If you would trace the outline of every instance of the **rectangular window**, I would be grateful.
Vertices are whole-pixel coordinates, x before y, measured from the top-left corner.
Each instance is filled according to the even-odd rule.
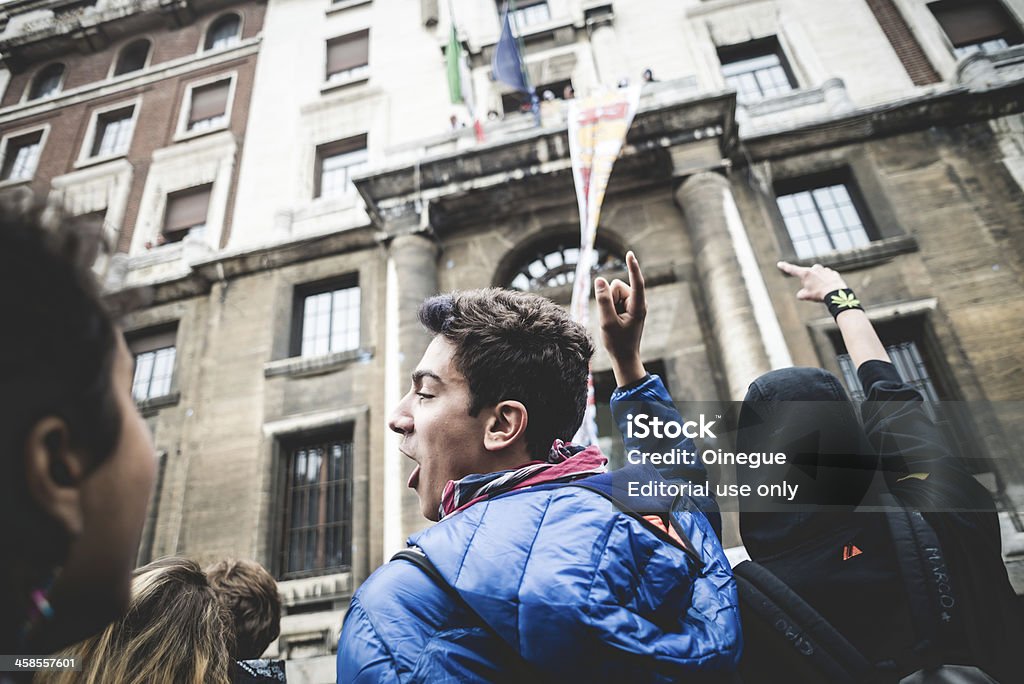
[[[306,439],[290,444],[283,444],[284,466],[284,519],[281,554],[281,574],[284,579],[345,570],[351,567],[352,530],[353,450],[352,433],[350,429],[342,434],[315,439]]]
[[[226,125],[226,114],[231,84],[231,79],[225,79],[216,82],[192,88],[190,108],[186,127],[187,131],[202,131]]]
[[[882,343],[903,380],[921,393],[924,400],[923,409],[940,429],[950,449],[964,457],[968,467],[973,473],[991,472],[1000,477],[992,461],[984,456],[985,450],[970,415],[962,402],[950,401],[954,396],[949,385],[949,372],[943,365],[942,354],[928,328],[927,320],[922,316],[908,316],[886,321],[875,322],[874,326]],[[866,400],[855,367],[838,332],[833,330],[830,335],[843,376],[852,400],[858,403]]]
[[[176,354],[176,328],[166,328],[156,331],[149,331],[139,335],[129,336],[128,345],[134,356],[135,362],[132,390],[133,398],[138,402],[169,395],[171,391]]]
[[[963,57],[976,52],[994,52],[1022,42],[1023,38],[1020,29],[1002,4],[996,0],[942,0],[928,4],[928,6],[952,44],[957,57]]]
[[[312,287],[308,286],[296,289],[295,308],[295,319],[293,323],[293,356],[311,357],[358,349],[360,342],[360,288],[353,277]]]
[[[719,48],[718,54],[727,86],[737,91],[737,100],[741,103],[755,102],[764,98],[792,91],[797,87],[796,82],[777,39],[773,37],[741,44]]]
[[[328,82],[353,80],[367,75],[369,71],[368,62],[368,30],[364,30],[332,39],[327,42],[326,78]]]
[[[855,187],[846,174],[830,174],[827,176],[788,182],[776,187],[776,200],[797,258],[804,259],[834,251],[844,251],[868,245],[874,238],[872,229]]]
[[[526,0],[516,3],[516,9],[510,12],[510,20],[515,28],[522,29],[529,26],[546,22],[551,19],[550,9],[547,0]],[[498,8],[500,13],[503,9],[503,3],[499,3]]]
[[[336,197],[353,193],[355,188],[351,181],[353,176],[368,167],[368,156],[365,134],[319,146],[316,153],[315,197]]]
[[[42,135],[44,131],[40,130],[9,139],[6,144],[0,180],[4,181],[27,180],[32,178],[39,160],[42,144]]]
[[[183,240],[191,230],[202,231],[206,226],[208,208],[212,185],[208,184],[175,192],[168,195],[162,236],[164,242],[177,242]]]
[[[928,371],[920,350],[916,342],[910,340],[887,345],[886,350],[903,380],[922,393],[927,402],[937,402],[940,398]],[[857,402],[864,401],[866,397],[861,387],[856,368],[848,354],[841,354],[837,357],[852,398]]]
[[[90,156],[99,157],[123,154],[128,151],[132,135],[134,106],[133,106],[99,114],[96,121],[95,132]]]

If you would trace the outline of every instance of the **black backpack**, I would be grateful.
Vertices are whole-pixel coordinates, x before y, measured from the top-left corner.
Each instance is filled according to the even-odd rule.
[[[744,651],[739,670],[743,684],[774,683],[784,677],[786,682],[796,684],[866,684],[901,681],[897,673],[882,670],[868,660],[831,624],[771,571],[753,561],[745,561],[733,568],[739,594],[744,641]],[[891,510],[885,514],[895,550],[914,633],[913,652],[919,671],[906,679],[924,682],[993,682],[977,668],[942,668],[943,644],[952,639],[958,615],[952,584],[935,532],[919,512],[903,509],[893,497],[882,502]]]

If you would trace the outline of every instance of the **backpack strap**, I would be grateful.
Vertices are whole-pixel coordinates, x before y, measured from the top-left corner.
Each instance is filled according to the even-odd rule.
[[[942,663],[943,644],[947,641],[950,628],[957,616],[956,605],[945,560],[936,534],[920,512],[906,509],[891,495],[886,494],[881,497],[883,504],[891,509],[886,516],[893,542],[916,639],[914,650],[923,668],[934,668]]]
[[[423,550],[415,546],[411,546],[396,552],[390,561],[403,560],[416,566],[452,599],[455,604],[470,615],[497,643],[515,675],[514,681],[532,681],[546,684],[551,681],[548,675],[527,660],[470,605],[454,586],[448,583]]]
[[[745,659],[740,666],[750,668],[752,681],[767,681],[767,677],[778,670],[770,666],[782,662],[791,664],[789,682],[830,682],[836,684],[862,684],[876,680],[879,676],[875,669],[849,641],[812,607],[768,569],[753,561],[744,561],[733,568],[743,613],[749,611],[744,621],[746,637]],[[762,639],[757,644],[753,634],[756,630]],[[763,632],[773,632],[777,638],[772,638]],[[765,663],[770,658],[774,663]]]

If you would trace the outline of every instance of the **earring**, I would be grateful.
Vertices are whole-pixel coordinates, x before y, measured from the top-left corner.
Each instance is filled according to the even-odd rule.
[[[20,642],[22,646],[26,645],[30,634],[42,623],[53,618],[54,610],[48,598],[50,592],[60,572],[60,566],[52,570],[48,579],[40,586],[31,590],[30,595],[30,603],[27,615],[20,632]]]

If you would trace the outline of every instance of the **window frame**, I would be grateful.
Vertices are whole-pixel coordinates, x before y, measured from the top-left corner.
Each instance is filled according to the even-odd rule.
[[[953,9],[958,5],[970,5],[966,2],[945,0],[937,0],[926,3],[926,8],[938,26],[943,40],[945,41],[957,61],[961,60],[975,53],[989,54],[989,51],[979,47],[984,44],[998,40],[1005,40],[1008,44],[996,51],[1007,49],[1016,45],[1024,44],[1024,31],[1012,10],[1002,0],[987,0],[987,5],[1002,15],[1001,19],[1005,22],[1003,31],[996,35],[991,35],[975,42],[957,45],[947,31],[946,26],[936,12],[936,6],[944,6],[937,9],[949,11]]]
[[[108,77],[110,79],[126,77],[130,75],[136,75],[148,69],[152,61],[154,43],[152,39],[147,36],[142,36],[133,39],[122,45],[111,65]],[[140,68],[118,74],[117,71],[118,66],[124,54],[129,48],[142,42],[146,42],[148,47],[146,57],[143,64]]]
[[[289,339],[289,358],[302,358],[309,359],[355,352],[362,348],[364,331],[364,316],[363,293],[358,272],[351,272],[325,280],[296,285],[293,290],[291,325]],[[347,349],[330,349],[324,354],[312,354],[306,355],[302,354],[303,334],[305,323],[305,303],[307,298],[319,295],[353,288],[358,290],[358,301],[359,305],[357,339],[355,346]],[[332,302],[331,317],[334,313]],[[330,346],[330,337],[327,342]]]
[[[325,48],[324,57],[324,88],[330,89],[369,81],[370,75],[370,27],[365,27],[326,39],[324,43]],[[338,43],[365,34],[366,50],[366,60],[365,64],[336,72],[330,72],[330,48],[332,43]],[[348,76],[339,75],[348,72]],[[339,74],[338,78],[332,77]]]
[[[130,100],[126,100],[98,107],[91,112],[89,122],[77,160],[75,164],[75,168],[99,163],[128,156],[133,142],[142,100],[142,96],[140,95]],[[104,116],[127,108],[132,108],[129,125],[130,129],[127,145],[123,151],[105,154],[92,154],[97,142],[97,137],[100,127],[100,119]]]
[[[737,103],[741,105],[755,104],[772,98],[784,96],[801,88],[800,82],[791,65],[785,50],[777,35],[773,35],[735,44],[718,46],[716,51],[720,66],[720,73],[727,88],[731,88],[725,70],[726,66],[770,55],[774,55],[778,59],[780,67],[785,74],[790,87],[788,91],[765,95],[762,91],[759,97],[747,99],[739,88],[735,89],[737,93]],[[746,73],[755,73],[761,70],[754,70]],[[757,81],[759,91],[762,85]]]
[[[233,48],[242,42],[244,34],[244,18],[243,13],[236,11],[226,11],[213,18],[205,27],[200,39],[198,53],[206,53],[219,52]],[[234,16],[238,22],[238,28],[233,42],[221,47],[206,46],[214,26],[225,19],[230,16]]]
[[[276,439],[278,488],[277,513],[273,522],[272,570],[279,581],[283,581],[354,572],[357,562],[356,540],[362,536],[362,532],[356,529],[358,488],[361,452],[357,436],[360,432],[358,419],[349,418],[339,424],[306,431],[279,435]],[[342,520],[317,525],[317,529],[332,525],[342,528],[346,523],[349,527],[348,545],[341,548],[342,553],[347,555],[348,564],[289,570],[291,533],[292,499],[291,475],[296,452],[335,442],[349,445],[347,476],[339,481],[347,483],[347,492],[343,492]],[[344,535],[335,535],[339,542],[344,539]],[[332,481],[320,483],[322,488]]]
[[[177,129],[173,139],[176,143],[216,132],[230,129],[236,90],[238,71],[231,71],[191,81],[186,85],[179,113]],[[227,99],[223,116],[223,123],[198,130],[189,128],[189,119],[191,115],[193,95],[195,89],[215,84],[225,80],[229,81]]]
[[[132,397],[138,406],[146,406],[152,403],[160,403],[168,398],[176,396],[178,392],[178,365],[179,327],[177,321],[132,331],[125,335],[128,348],[132,355],[133,362]],[[160,394],[152,394],[153,375],[151,369],[147,384],[147,393],[145,397],[137,398],[135,392],[138,369],[138,360],[141,355],[151,353],[155,354],[166,349],[174,349],[166,391]],[[169,340],[173,344],[166,344]]]
[[[20,138],[25,138],[39,132],[40,136],[38,144],[39,151],[30,174],[25,177],[0,179],[0,187],[7,187],[30,182],[34,179],[42,158],[50,129],[50,123],[40,126],[34,126],[5,133],[0,138],[0,174],[7,162],[8,150],[11,142]]]
[[[362,164],[365,168],[369,167],[368,133],[360,134],[320,144],[315,147],[314,156],[313,200],[338,200],[344,198],[353,198],[359,194],[352,181],[350,168]],[[347,170],[348,178],[345,191],[334,194],[323,195],[323,167],[326,160],[334,157],[355,153],[360,151],[364,152],[365,158],[362,162],[356,162],[342,166]]]
[[[557,251],[563,251],[579,247],[579,234],[554,228],[550,231],[531,236],[508,253],[496,270],[493,286],[538,294],[558,302],[570,295],[574,279],[575,267],[572,271],[573,277],[563,284],[548,285],[523,291],[513,284],[530,265]],[[620,263],[599,267],[598,272],[614,273],[620,271],[625,271],[625,246],[609,230],[599,230],[594,249],[597,256],[601,249]],[[541,276],[531,276],[531,283]],[[548,269],[560,268],[555,266]]]
[[[553,19],[552,9],[549,0],[525,0],[520,5],[518,2],[515,11],[510,13],[510,19],[514,29],[521,33],[531,31],[538,27],[550,23]],[[547,11],[547,17],[542,20],[539,19],[527,21],[520,21],[521,18],[525,18],[530,14],[529,10],[542,5],[546,7]],[[504,2],[500,1],[495,3],[499,25],[501,20],[504,7]]]
[[[934,391],[936,399],[932,400],[915,383],[904,378],[907,383],[922,393],[926,404],[925,411],[933,421],[941,422],[939,427],[947,437],[954,441],[955,448],[965,452],[970,449],[967,465],[973,473],[993,472],[998,480],[1003,474],[988,454],[986,442],[979,437],[975,420],[965,415],[943,413],[942,404],[946,402],[963,402],[964,398],[942,350],[942,345],[936,334],[933,322],[935,311],[931,306],[904,314],[876,315],[869,309],[868,314],[883,346],[888,351],[892,347],[911,342],[915,344],[928,379]],[[833,323],[823,330],[825,347],[831,355],[827,366],[835,365],[835,373],[841,380],[855,405],[863,401],[859,381],[851,388],[849,377],[842,367],[839,356],[848,353],[839,330]],[[987,469],[974,469],[979,465],[987,466]]]
[[[158,246],[183,242],[190,232],[200,225],[205,229],[209,226],[210,207],[212,203],[215,183],[211,181],[181,188],[165,193],[163,197],[163,204],[161,214],[161,219],[157,234],[154,238]],[[180,196],[188,193],[196,195],[201,188],[209,188],[209,195],[207,201],[206,215],[204,223],[195,225],[187,229],[181,239],[171,241],[166,239],[165,229],[167,224],[168,212],[172,196]]]
[[[38,70],[28,82],[23,95],[22,102],[35,102],[48,99],[59,95],[63,92],[68,70],[67,65],[62,62],[57,61],[48,63]],[[34,97],[31,96],[33,90],[37,80],[46,70],[56,66],[61,66],[61,73],[56,88],[51,93]]]
[[[884,239],[878,227],[871,208],[865,199],[855,174],[849,167],[839,167],[780,180],[773,184],[773,202],[786,242],[785,256],[793,256],[797,260],[818,259],[824,256],[848,253],[865,248]],[[844,249],[833,249],[825,252],[815,253],[805,257],[798,256],[791,232],[783,217],[778,202],[780,197],[802,192],[808,192],[840,184],[844,186],[868,239],[868,244]],[[834,245],[831,231],[825,222],[820,209],[815,201],[816,212],[823,226],[830,242]]]

